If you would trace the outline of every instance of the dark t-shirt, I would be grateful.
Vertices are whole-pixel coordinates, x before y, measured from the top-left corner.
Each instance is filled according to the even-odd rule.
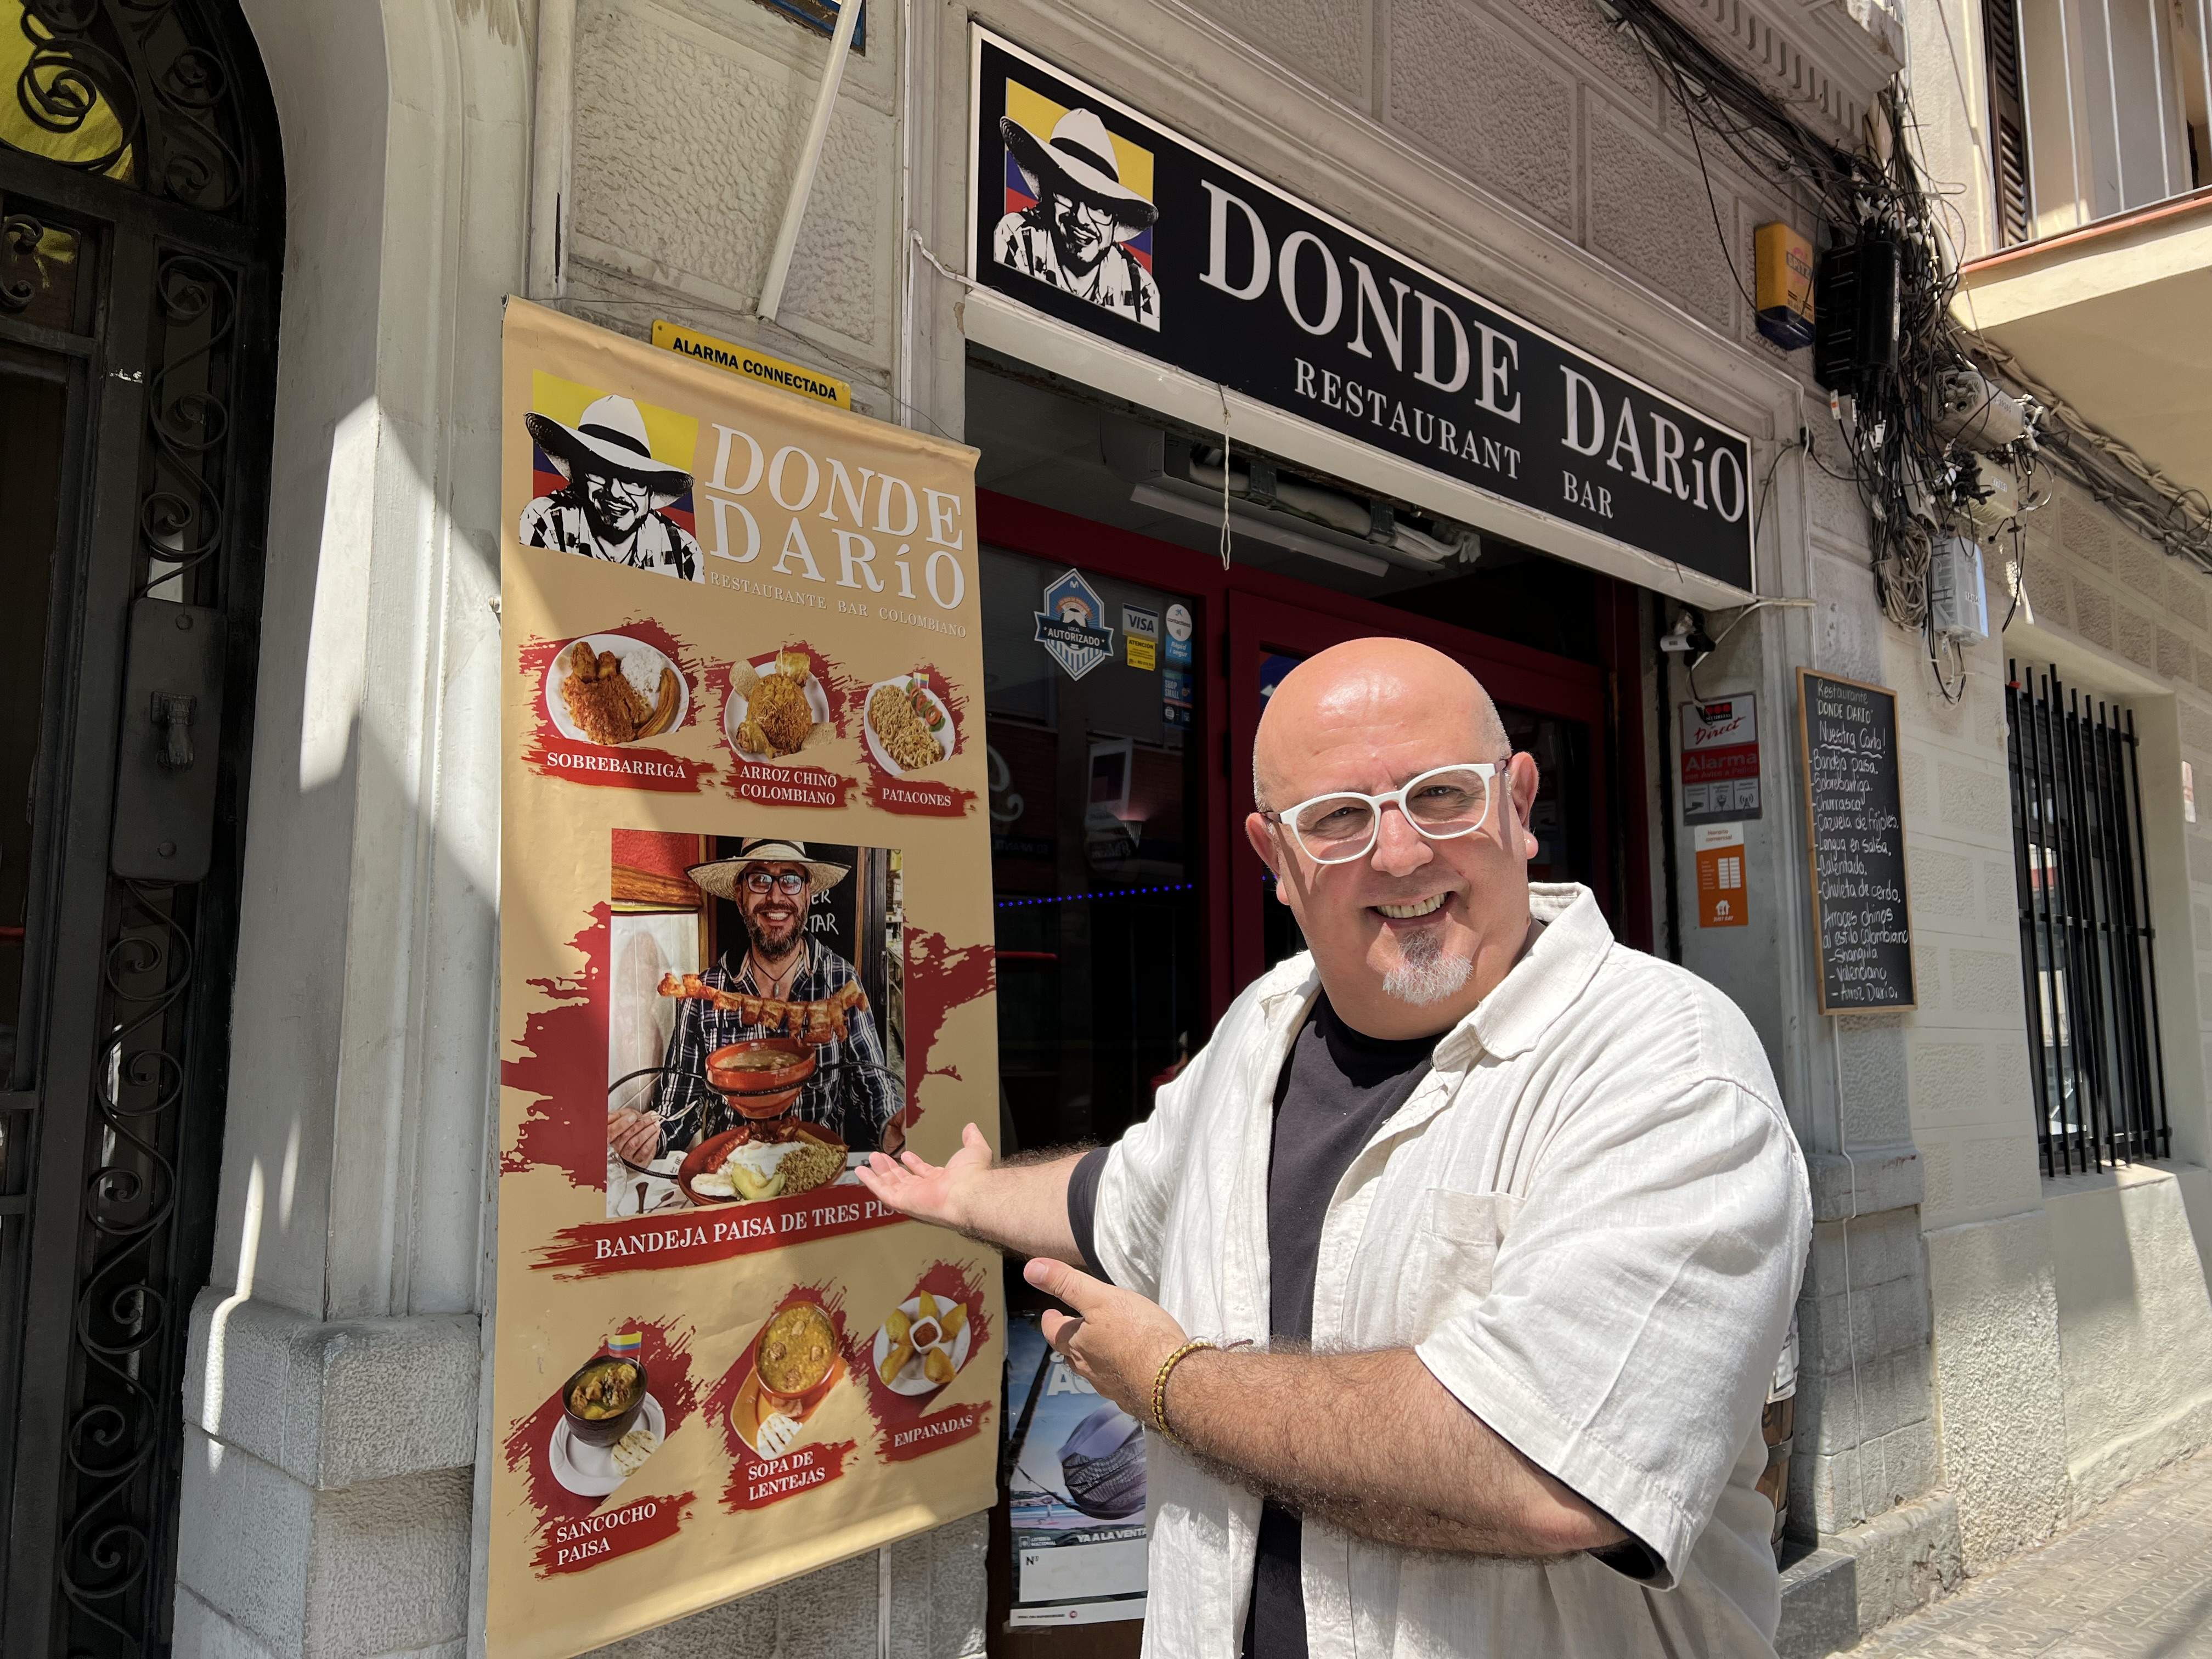
[[[1437,1036],[1389,1042],[1369,1037],[1342,1023],[1324,994],[1317,997],[1277,1081],[1268,1189],[1271,1337],[1278,1346],[1295,1346],[1310,1340],[1314,1289],[1323,1219],[1344,1173],[1379,1127],[1407,1101],[1429,1066]],[[1262,1506],[1251,1601],[1244,1634],[1245,1659],[1304,1659],[1308,1652],[1301,1584],[1301,1524],[1295,1512],[1271,1500]],[[1072,1174],[1069,1188],[1070,1229],[1094,1271],[1096,1196],[1108,1148],[1088,1153]]]

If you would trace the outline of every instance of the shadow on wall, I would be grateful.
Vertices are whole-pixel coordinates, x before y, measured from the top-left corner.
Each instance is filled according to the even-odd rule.
[[[2184,1181],[2212,1179],[2202,1170],[2144,1166],[2050,1183],[2045,1189],[2057,1296],[2070,1509],[2076,1516],[2132,1480],[2212,1441],[2212,1302],[2183,1188]]]

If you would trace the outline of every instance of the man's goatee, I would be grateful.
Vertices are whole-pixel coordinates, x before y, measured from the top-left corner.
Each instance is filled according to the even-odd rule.
[[[1419,1007],[1449,999],[1463,988],[1472,972],[1471,958],[1445,954],[1434,930],[1425,930],[1407,935],[1401,945],[1402,962],[1385,974],[1382,986],[1386,994]]]

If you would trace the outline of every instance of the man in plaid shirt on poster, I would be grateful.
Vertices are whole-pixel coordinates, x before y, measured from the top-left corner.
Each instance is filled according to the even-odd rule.
[[[728,952],[699,977],[712,988],[787,1002],[823,1001],[858,976],[850,961],[805,933],[807,909],[850,874],[848,866],[811,858],[804,843],[781,838],[749,837],[734,856],[690,867],[686,874],[703,893],[734,902],[745,926],[745,950],[734,964]],[[706,1056],[724,1045],[777,1034],[707,1000],[684,1001],[663,1061],[672,1070],[662,1080],[651,1112],[618,1112],[609,1121],[613,1150],[633,1164],[643,1164],[663,1152],[687,1148],[732,1126],[737,1121],[726,1102],[707,1085]],[[817,1045],[818,1068],[806,1081],[793,1109],[799,1117],[823,1127],[854,1150],[897,1151],[902,1143],[903,1089],[889,1073],[872,1012],[862,1006],[846,1014],[847,1036]]]

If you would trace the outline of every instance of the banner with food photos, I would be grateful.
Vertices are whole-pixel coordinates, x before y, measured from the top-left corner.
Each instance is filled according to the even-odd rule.
[[[1005,1321],[994,1255],[883,1209],[853,1173],[872,1151],[950,1157],[970,1119],[996,1134],[995,1027],[972,450],[769,388],[513,299],[505,313],[501,578],[502,731],[501,1089],[489,1651],[562,1659],[991,1504]]]

